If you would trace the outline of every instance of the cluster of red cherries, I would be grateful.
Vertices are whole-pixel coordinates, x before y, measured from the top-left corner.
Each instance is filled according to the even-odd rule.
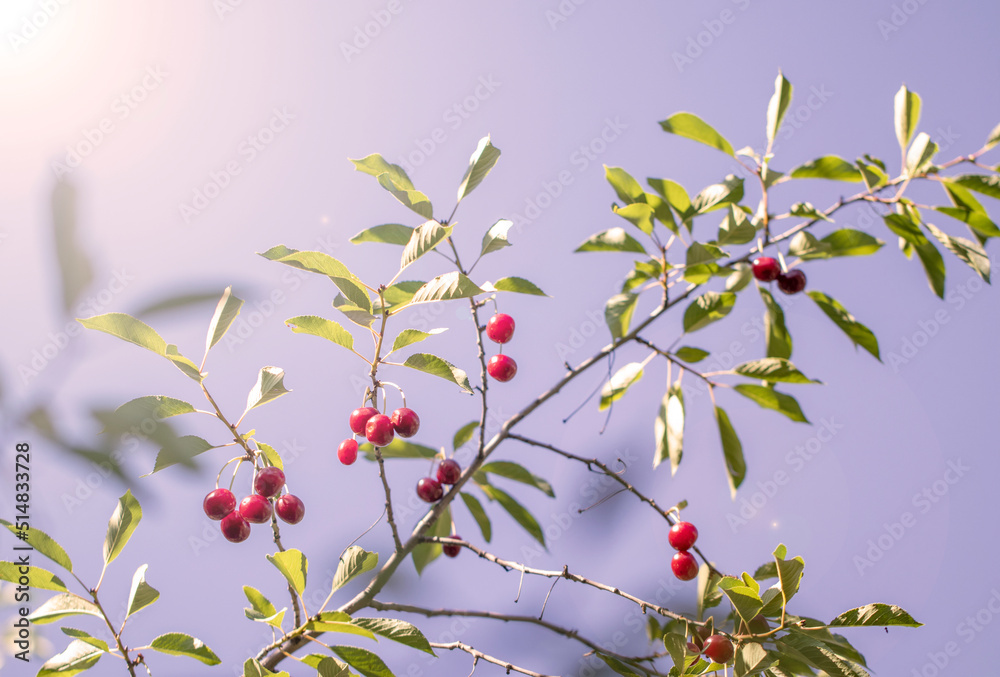
[[[757,280],[764,282],[777,281],[779,289],[786,294],[793,294],[803,291],[806,286],[806,275],[802,270],[794,269],[786,272],[782,271],[781,266],[777,260],[771,257],[759,257],[752,262],[752,273]]]
[[[354,435],[363,435],[374,447],[384,447],[389,445],[397,434],[405,439],[411,437],[419,431],[420,420],[416,412],[404,406],[395,410],[390,417],[381,413],[373,407],[360,407],[351,412],[349,419],[349,426]],[[351,465],[356,461],[358,452],[358,442],[352,437],[344,440],[338,447],[338,458],[344,465]]]
[[[511,316],[503,313],[496,313],[488,321],[486,327],[486,334],[493,342],[502,345],[510,341],[514,333],[515,323]],[[487,373],[496,380],[502,382],[510,381],[517,372],[517,364],[511,357],[500,353],[490,358],[487,364]]]
[[[281,469],[273,466],[268,466],[259,470],[254,477],[254,492],[241,500],[238,506],[235,496],[229,489],[217,488],[207,494],[203,502],[203,508],[208,518],[221,522],[221,531],[226,539],[235,543],[243,542],[250,536],[251,524],[263,524],[269,522],[274,514],[283,521],[289,524],[297,524],[303,519],[305,512],[304,504],[297,496],[287,493],[280,495],[285,483],[285,475]]]
[[[449,458],[443,460],[438,464],[435,477],[428,476],[420,479],[417,484],[416,490],[419,498],[428,503],[433,503],[441,499],[444,494],[444,485],[453,485],[458,482],[462,474],[461,465],[453,459]],[[444,555],[452,558],[457,557],[461,550],[461,546],[456,544],[442,544]],[[452,533],[448,538],[455,539],[461,539],[460,535]]]

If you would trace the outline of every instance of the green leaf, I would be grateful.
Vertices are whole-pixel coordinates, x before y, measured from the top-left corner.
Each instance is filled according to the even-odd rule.
[[[226,333],[239,314],[244,301],[232,294],[232,286],[228,286],[225,290],[216,308],[208,330],[206,345],[206,354]]]
[[[874,603],[852,609],[840,614],[826,625],[847,627],[890,626],[919,627],[924,625],[914,620],[910,614],[898,606],[881,603]]]
[[[53,596],[47,600],[27,617],[33,624],[40,625],[49,623],[73,615],[88,615],[103,619],[101,611],[95,604],[74,594],[66,592]]]
[[[463,491],[460,496],[476,522],[484,539],[488,544],[491,540],[492,534],[491,522],[480,502],[476,497]]]
[[[339,561],[337,570],[332,583],[332,591],[338,590],[355,577],[372,570],[377,566],[379,557],[377,553],[367,551],[357,545],[352,545],[344,552]]]
[[[167,633],[157,637],[150,643],[150,647],[157,651],[165,654],[192,658],[210,666],[221,664],[220,660],[208,646],[198,639],[183,633]]]
[[[160,420],[186,413],[193,413],[197,410],[188,402],[165,396],[143,396],[129,401],[119,406],[114,413],[114,417],[130,421],[143,421],[150,418]]]
[[[909,91],[904,84],[895,96],[894,105],[895,114],[894,119],[895,133],[901,149],[905,151],[918,125],[921,109],[921,98],[915,93]]]
[[[1000,237],[1000,228],[988,218],[985,212],[976,211],[962,207],[935,207],[934,209],[939,212],[947,215],[968,225],[976,235],[986,238],[993,237]]]
[[[410,179],[403,168],[398,165],[392,164],[385,160],[381,155],[376,153],[367,156],[359,160],[350,160],[354,165],[356,170],[370,175],[376,178],[382,174],[387,173],[395,184],[402,187],[410,189],[414,187]]]
[[[248,395],[245,413],[257,407],[271,401],[289,392],[284,386],[283,382],[284,372],[281,368],[270,366],[261,369],[256,383]]]
[[[418,575],[435,559],[442,555],[442,546],[438,543],[422,543],[412,550],[412,559]],[[425,533],[426,537],[447,537],[451,535],[451,511],[449,506],[440,515]]]
[[[447,330],[446,328],[437,328],[426,332],[414,329],[405,329],[400,332],[394,340],[391,352],[398,350],[410,345],[423,341],[432,336],[440,334]]]
[[[736,294],[729,292],[706,292],[689,304],[685,310],[683,321],[684,332],[688,333],[699,330],[710,324],[727,316],[732,309],[736,301]]]
[[[674,352],[674,355],[679,359],[688,363],[695,363],[699,362],[710,355],[709,352],[701,349],[687,346],[683,346]]]
[[[271,446],[258,440],[255,440],[257,447],[269,464],[278,468],[284,470],[283,462],[277,451]]]
[[[194,435],[186,435],[171,440],[158,452],[153,469],[147,476],[179,463],[194,468],[193,458],[198,455],[216,447],[202,438]]]
[[[870,677],[869,673],[862,668],[842,658],[820,642],[799,633],[791,633],[776,640],[776,647],[779,653],[783,655],[787,653],[801,659],[813,668],[821,670],[829,677]]]
[[[870,194],[881,188],[888,184],[888,177],[884,170],[874,165],[870,165],[858,158],[856,165],[861,173],[862,178]]]
[[[725,287],[726,291],[736,293],[747,287],[753,279],[752,270],[751,266],[743,262],[739,262],[732,266],[733,272],[727,277]]]
[[[44,590],[50,590],[58,592],[69,592],[61,579],[43,568],[4,561],[0,561],[0,579],[16,584],[20,584],[20,579],[26,575],[28,579],[27,587]],[[26,568],[28,573],[23,573]]]
[[[349,240],[351,243],[358,244],[366,242],[371,242],[384,243],[404,246],[409,243],[414,228],[400,224],[391,223],[375,226],[361,231],[354,236]]]
[[[884,221],[889,229],[911,245],[916,251],[925,270],[931,289],[940,297],[944,299],[945,267],[940,252],[930,243],[917,226],[909,217],[898,214],[891,214],[884,217]]]
[[[774,662],[774,658],[770,658],[767,651],[760,643],[749,641],[738,646],[735,657],[734,670],[735,677],[742,677],[753,674],[758,674],[764,668]]]
[[[353,336],[342,326],[337,322],[313,315],[303,315],[288,319],[284,322],[293,332],[307,334],[326,339],[349,350],[353,350]]]
[[[67,636],[72,637],[92,646],[99,649],[104,652],[108,652],[111,650],[107,642],[101,639],[95,637],[84,631],[69,627],[61,627],[60,630]]]
[[[395,183],[390,173],[382,173],[377,178],[378,183],[389,192],[402,204],[426,219],[433,219],[433,208],[429,199],[426,195],[412,187],[408,188]]]
[[[686,250],[686,255],[684,279],[696,285],[703,284],[719,272],[720,267],[714,262],[728,254],[715,245],[708,243],[692,242]]]
[[[545,547],[545,540],[544,533],[536,519],[531,513],[507,493],[490,485],[482,485],[482,489],[490,499],[497,501],[506,512],[534,538]]]
[[[518,293],[542,296],[547,296],[542,290],[533,283],[523,278],[517,277],[506,277],[498,279],[492,286],[498,291],[514,292]]]
[[[730,203],[727,215],[718,228],[717,241],[719,245],[744,244],[751,241],[756,235],[756,230],[742,210],[736,205]]]
[[[932,165],[931,161],[938,150],[938,145],[932,141],[927,133],[922,132],[915,139],[906,156],[905,168],[907,175],[911,177],[923,175],[930,169]]]
[[[862,182],[862,175],[854,165],[837,156],[830,155],[819,158],[795,168],[790,173],[791,178],[800,178],[807,179],[811,178],[835,180],[850,182]]]
[[[797,422],[809,423],[797,402],[792,396],[779,392],[765,386],[741,384],[732,388],[738,393],[754,401],[762,407],[774,410]]]
[[[612,297],[607,302],[605,308],[605,320],[613,338],[620,339],[628,334],[633,314],[638,302],[638,295],[633,293],[623,293]]]
[[[675,234],[679,233],[672,209],[667,201],[658,195],[646,192],[644,195],[645,202],[651,207],[654,218],[660,222]]]
[[[621,227],[615,227],[594,235],[589,238],[578,247],[574,252],[618,251],[622,252],[645,253],[644,247]]]
[[[808,202],[797,202],[790,208],[789,213],[794,216],[814,220],[833,221],[827,215]]]
[[[877,359],[881,361],[877,338],[866,326],[856,321],[854,317],[836,300],[819,291],[808,291],[807,294],[820,308],[851,340],[855,345],[863,348]]]
[[[471,440],[475,431],[479,426],[479,421],[472,421],[463,426],[457,431],[453,437],[453,449],[457,451],[461,447],[463,446]]]
[[[767,357],[790,359],[793,348],[793,342],[785,323],[784,313],[782,308],[767,289],[760,286],[759,290],[766,309],[765,318],[765,327],[767,335]]]
[[[133,577],[132,583],[127,606],[127,617],[132,615],[154,603],[159,598],[160,593],[146,582],[145,575],[148,565],[144,564],[138,568]]]
[[[729,142],[710,126],[693,113],[680,112],[659,123],[664,131],[697,141],[717,149],[735,158],[733,149]]]
[[[886,243],[862,231],[844,228],[833,232],[822,238],[820,242],[828,246],[827,252],[829,256],[862,256],[874,254]]]
[[[732,497],[735,498],[736,492],[746,477],[746,466],[740,441],[732,425],[726,412],[721,407],[715,406],[714,411],[717,424],[720,433],[728,479]]]
[[[267,555],[266,559],[274,565],[298,594],[302,595],[305,588],[308,569],[308,561],[301,551],[295,548],[277,552],[273,555]]]
[[[977,273],[981,278],[990,283],[991,262],[988,255],[979,243],[965,238],[951,236],[945,233],[930,223],[924,223],[930,232],[948,249]]]
[[[129,489],[119,499],[116,507],[109,521],[103,547],[103,558],[106,565],[113,561],[121,552],[127,543],[142,517],[142,512],[140,504],[133,496]]]
[[[410,302],[415,294],[425,283],[421,281],[402,281],[388,287],[381,293],[387,308],[393,308]]]
[[[625,395],[628,389],[642,378],[643,374],[642,363],[633,362],[627,364],[619,369],[601,389],[599,410],[606,410],[613,403]]]
[[[362,327],[369,328],[376,319],[371,312],[352,303],[341,294],[338,294],[334,299],[333,304],[334,308],[340,311],[350,320],[354,323]]]
[[[641,677],[640,673],[629,667],[626,663],[611,656],[598,651],[595,655],[600,659],[617,674],[626,677]]]
[[[360,282],[354,279],[345,277],[330,277],[330,278],[346,298],[349,302],[366,312],[372,312],[372,302],[367,290],[363,286]]]
[[[516,463],[508,461],[494,461],[483,465],[478,472],[485,475],[489,474],[493,474],[531,486],[554,498],[555,496],[553,489],[550,483],[542,478],[534,475],[524,467]]]
[[[513,225],[512,221],[505,219],[501,219],[492,225],[483,238],[480,256],[488,254],[510,246],[507,236],[510,229]]]
[[[306,625],[307,630],[311,632],[330,632],[355,635],[360,636],[376,641],[378,640],[371,631],[351,623],[348,619],[331,621],[324,618],[327,614],[320,614],[320,618],[314,618],[309,620]]]
[[[990,132],[988,139],[984,145],[984,149],[988,150],[1000,143],[1000,123]]]
[[[1000,176],[996,175],[989,175],[968,174],[950,177],[949,181],[965,188],[988,196],[996,199],[1000,199]]]
[[[274,627],[280,629],[284,618],[285,610],[279,612],[270,601],[261,592],[250,586],[243,586],[244,593],[253,608],[243,610],[248,619],[265,623]]]
[[[333,278],[344,278],[356,280],[356,276],[341,262],[325,253],[314,251],[301,251],[289,248],[283,245],[278,245],[258,255],[269,260],[285,264],[298,269],[323,275]]]
[[[428,220],[412,232],[411,238],[404,248],[401,258],[400,265],[401,270],[434,249],[451,234],[453,227],[449,226],[443,226],[435,220]]]
[[[289,673],[283,671],[279,673],[275,673],[264,667],[258,660],[252,658],[246,660],[243,666],[243,677],[290,677]],[[334,677],[348,677],[345,672],[343,675],[334,673]],[[321,672],[320,675],[326,677],[326,674]]]
[[[682,389],[676,384],[669,387],[663,399],[654,423],[655,450],[653,462],[654,470],[665,459],[670,458],[671,475],[675,474],[681,461],[683,453],[683,440],[685,417],[685,409]]]
[[[745,623],[749,623],[760,611],[763,607],[763,603],[759,595],[759,591],[748,585],[744,580],[725,575],[719,582],[718,586],[729,599],[739,615]]]
[[[611,185],[619,199],[627,205],[638,203],[645,203],[645,192],[639,183],[626,171],[619,167],[611,167],[604,165],[605,173],[607,181]]]
[[[169,343],[166,347],[165,357],[170,361],[187,376],[200,383],[204,377],[200,372],[197,366],[189,359],[179,354],[177,346]]]
[[[384,618],[355,618],[350,622],[369,631],[404,645],[432,655],[436,655],[425,636],[417,627],[403,620]]]
[[[102,331],[144,348],[162,356],[166,355],[166,342],[158,333],[145,323],[127,314],[121,313],[108,313],[89,318],[76,320],[86,328]]]
[[[799,231],[792,239],[789,244],[787,256],[792,257],[798,257],[804,260],[814,259],[829,258],[830,254],[830,247],[816,238],[813,234],[807,231]]]
[[[694,211],[689,197],[685,189],[679,184],[673,181],[666,179],[647,178],[647,182],[669,205],[685,222],[693,216]]]
[[[692,207],[697,214],[704,214],[731,204],[738,203],[744,197],[744,180],[731,174],[726,176],[723,182],[708,186],[696,195],[692,201]]]
[[[769,357],[767,358],[744,363],[737,366],[733,369],[734,373],[749,377],[771,382],[783,382],[805,384],[817,384],[821,382],[810,379],[803,374],[790,362],[786,358]]]
[[[629,204],[624,207],[612,206],[613,213],[625,219],[637,227],[639,230],[648,235],[653,232],[654,224],[654,209],[650,204],[638,203]]]
[[[322,657],[315,666],[318,671],[318,677],[351,677],[352,673],[350,673],[348,666],[344,664],[332,657]],[[282,675],[288,675],[283,672]]]
[[[32,547],[40,554],[58,564],[68,571],[72,572],[73,568],[70,558],[60,545],[43,531],[33,526],[29,528],[19,530],[10,522],[0,519],[0,524],[7,528],[13,534],[19,537],[22,542]]]
[[[495,165],[501,155],[501,151],[492,145],[490,136],[488,135],[480,140],[476,149],[470,158],[470,162],[457,192],[457,200],[460,201],[475,189],[483,180]]]
[[[47,660],[40,668],[35,677],[48,677],[52,676],[71,677],[87,670],[94,666],[105,652],[101,649],[81,640],[73,640],[64,651]]]
[[[365,677],[395,677],[382,660],[375,654],[367,650],[355,647],[338,645],[330,647],[334,653]]]
[[[769,144],[772,143],[777,133],[781,126],[783,118],[786,112],[791,100],[793,90],[792,86],[780,71],[775,81],[775,90],[769,102],[767,113],[767,136]]]
[[[800,556],[787,560],[787,548],[783,545],[779,545],[773,552],[783,601],[786,606],[798,590],[804,570],[804,561]]]
[[[438,455],[438,450],[408,441],[398,436],[396,436],[388,446],[380,448],[380,454],[384,459],[391,458],[408,458],[412,459],[416,458],[427,459],[433,458]],[[359,449],[365,453],[367,459],[371,461],[375,461],[374,447],[369,443],[365,442],[360,445]]]
[[[453,383],[471,394],[472,390],[466,372],[456,367],[442,358],[427,353],[414,353],[407,357],[403,365],[444,379]]]
[[[677,633],[665,633],[662,638],[664,646],[673,661],[677,674],[684,674],[687,663],[687,640],[685,635]]]
[[[460,272],[454,271],[436,277],[419,288],[409,303],[413,304],[473,297],[484,292],[471,280]]]

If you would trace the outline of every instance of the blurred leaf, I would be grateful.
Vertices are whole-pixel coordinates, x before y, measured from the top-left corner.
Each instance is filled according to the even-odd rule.
[[[169,296],[144,305],[130,314],[138,318],[179,309],[211,303],[217,303],[219,298],[217,290],[213,288],[212,291],[194,292],[178,295]]]
[[[968,174],[950,177],[949,181],[962,187],[988,196],[996,199],[1000,199],[1000,176],[996,175],[991,175]]]
[[[602,388],[600,396],[599,410],[606,410],[614,402],[624,396],[628,389],[642,378],[643,374],[642,363],[633,362],[627,364],[619,369]]]
[[[68,591],[61,579],[45,569],[7,561],[0,561],[0,580],[8,581],[17,585],[25,585],[20,579],[27,577],[27,586],[34,589],[49,590],[66,593]]]
[[[105,565],[116,559],[129,540],[142,517],[141,506],[128,489],[125,494],[120,497],[117,505],[109,521],[103,547],[103,554]]]
[[[491,541],[492,531],[490,520],[478,499],[474,496],[463,491],[460,496],[476,522],[484,539],[488,543]]]
[[[105,652],[100,648],[79,640],[73,640],[65,650],[49,659],[41,666],[35,677],[45,677],[58,676],[69,677],[85,671],[96,665]]]
[[[905,151],[918,125],[921,109],[921,98],[915,93],[909,91],[904,84],[895,96],[894,103],[895,114],[894,121],[896,136],[902,150]]]
[[[808,202],[797,202],[790,208],[789,213],[800,218],[807,218],[813,220],[821,220],[831,222],[833,221],[824,213]]]
[[[745,384],[740,384],[733,387],[736,392],[754,401],[762,407],[774,410],[797,422],[809,423],[794,397],[764,386]]]
[[[989,256],[978,242],[959,237],[953,237],[945,233],[930,223],[925,223],[926,226],[936,238],[948,249],[977,273],[982,278],[989,284],[991,267]]]
[[[692,198],[692,207],[697,214],[704,214],[720,208],[728,204],[735,204],[744,198],[744,180],[731,174],[726,176],[723,182],[708,186]]]
[[[823,312],[851,339],[854,344],[863,348],[877,359],[881,361],[878,343],[874,334],[864,325],[856,321],[854,317],[836,300],[819,291],[807,291],[807,295],[814,300]]]
[[[621,227],[615,227],[592,236],[579,246],[575,251],[576,252],[614,251],[640,253],[645,253],[644,247]]]
[[[349,350],[353,350],[353,336],[342,326],[337,322],[313,315],[295,317],[285,320],[285,324],[295,333],[303,333],[326,339]]]
[[[654,423],[655,450],[653,462],[654,470],[664,459],[670,459],[671,475],[675,474],[681,461],[683,453],[683,441],[685,418],[685,409],[682,389],[676,384],[669,387],[660,406],[659,411]]]
[[[192,458],[198,455],[216,447],[199,436],[191,435],[187,435],[175,438],[158,451],[153,470],[144,477],[160,471],[179,463],[191,468],[195,467]]]
[[[776,301],[770,291],[761,286],[759,290],[766,309],[765,318],[765,326],[767,337],[767,357],[790,359],[792,354],[793,344],[792,339],[785,324],[783,309]]]
[[[738,292],[747,287],[753,278],[751,266],[743,262],[739,262],[733,266],[734,272],[727,277],[725,288],[727,292]]]
[[[729,142],[710,126],[693,113],[680,112],[659,123],[664,131],[697,141],[719,150],[735,158],[733,149]]]
[[[884,170],[878,166],[867,164],[859,158],[856,163],[868,191],[871,193],[888,184],[888,177]]]
[[[537,520],[526,508],[505,492],[491,485],[483,485],[482,489],[490,499],[497,501],[506,512],[534,538],[545,547],[545,538],[542,529]]]
[[[150,326],[131,316],[123,313],[108,313],[78,320],[84,327],[104,332],[144,348],[162,356],[166,355],[166,341],[154,330]]]
[[[740,441],[731,423],[727,414],[721,407],[715,406],[714,409],[717,425],[719,429],[724,455],[725,464],[732,497],[735,498],[736,493],[745,478],[746,472],[746,466]]]
[[[513,225],[512,221],[505,219],[501,219],[492,225],[483,238],[480,256],[497,251],[506,247],[510,246],[507,236],[510,229]]]
[[[77,226],[76,190],[70,183],[60,180],[54,186],[51,198],[51,204],[53,223],[53,242],[62,285],[62,294],[63,308],[67,313],[75,306],[81,295],[93,281],[93,272],[91,263],[78,238]]]
[[[694,212],[690,199],[685,189],[679,184],[673,181],[666,179],[647,178],[647,182],[670,206],[682,219],[686,221],[692,217]]]
[[[453,449],[457,451],[461,447],[463,446],[471,440],[475,431],[479,426],[479,421],[472,421],[461,427],[455,434],[453,438]]]
[[[619,199],[627,205],[638,203],[645,203],[645,193],[640,184],[626,171],[619,167],[611,167],[604,165],[605,173],[605,177],[614,190]]]
[[[391,352],[398,350],[410,345],[423,341],[432,336],[440,334],[447,330],[446,328],[437,328],[426,332],[414,329],[405,329],[400,332],[394,340]]]
[[[434,355],[422,353],[414,353],[407,357],[403,365],[444,379],[453,383],[471,394],[472,390],[466,372],[460,369],[443,359]]]
[[[868,672],[862,668],[840,657],[822,643],[799,633],[791,633],[776,640],[776,647],[783,660],[787,660],[784,655],[789,654],[803,660],[807,665],[819,670],[830,677],[870,677]]]
[[[143,396],[129,401],[121,405],[115,410],[113,415],[126,421],[134,421],[139,422],[150,418],[160,420],[186,413],[192,413],[197,410],[188,402],[166,396]]]
[[[789,82],[780,71],[775,81],[775,90],[769,103],[767,111],[767,136],[769,144],[773,141],[776,135],[781,126],[783,118],[791,101],[793,88]]]
[[[678,359],[688,363],[695,363],[699,362],[710,355],[709,352],[701,349],[687,346],[683,346],[675,351],[674,354]]]
[[[884,221],[889,229],[911,245],[916,251],[925,270],[931,289],[940,297],[944,299],[945,267],[940,252],[930,243],[917,226],[909,217],[898,214],[890,214],[884,217]]]
[[[219,665],[221,661],[208,646],[201,641],[187,634],[174,632],[161,635],[155,638],[150,644],[151,648],[165,654],[192,658],[206,665]]]
[[[39,625],[46,624],[73,615],[88,615],[103,619],[101,611],[95,604],[72,593],[66,592],[51,597],[26,617],[34,624]]]
[[[384,243],[404,246],[408,244],[411,238],[414,228],[400,224],[390,223],[375,226],[361,231],[352,237],[349,241],[355,244],[370,242]]]
[[[443,553],[441,543],[421,543],[412,550],[412,559],[418,575],[435,559]],[[442,537],[446,538],[451,535],[451,529],[452,519],[449,505],[425,533],[425,537]]]
[[[110,650],[108,643],[101,639],[95,637],[84,631],[69,627],[61,627],[60,630],[67,636],[72,637],[92,646],[99,649],[104,652],[109,652]]]
[[[757,231],[747,218],[746,214],[736,205],[730,203],[727,215],[718,228],[717,240],[719,245],[738,244],[744,244],[753,240]]]
[[[807,179],[812,178],[836,180],[850,182],[859,182],[863,180],[859,170],[842,158],[830,155],[822,157],[797,167],[790,172],[789,177]]]
[[[387,447],[380,447],[380,454],[384,459],[393,458],[414,458],[431,459],[438,455],[438,450],[408,441],[396,435]],[[376,459],[373,446],[370,443],[364,442],[359,446],[359,450],[365,453],[367,460],[372,461]]]
[[[915,139],[906,156],[906,164],[905,168],[908,176],[919,176],[925,174],[931,166],[931,161],[938,150],[938,145],[932,141],[927,133],[921,132]]]
[[[478,472],[484,475],[493,474],[531,486],[554,498],[555,494],[550,483],[542,478],[535,475],[519,464],[508,461],[493,461],[482,466]]]
[[[490,136],[488,135],[480,140],[476,149],[470,158],[470,162],[458,190],[457,198],[459,202],[475,189],[485,178],[495,165],[501,155],[501,151],[492,145]]]
[[[688,333],[698,330],[728,315],[736,301],[736,294],[729,292],[708,292],[698,297],[686,308],[683,321],[684,331]]]
[[[606,323],[614,339],[619,339],[628,334],[631,320],[639,298],[637,294],[631,293],[623,293],[612,297],[607,301],[604,312]]]
[[[648,235],[653,232],[654,224],[653,220],[654,216],[654,210],[651,205],[637,202],[638,203],[629,204],[624,207],[612,206],[612,211],[617,215],[625,219],[637,227],[639,230]]]

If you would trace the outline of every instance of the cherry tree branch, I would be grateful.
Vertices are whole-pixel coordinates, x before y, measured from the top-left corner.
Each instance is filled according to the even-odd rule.
[[[477,664],[480,659],[504,668],[507,674],[515,672],[533,677],[555,677],[553,676],[535,672],[515,665],[486,654],[477,650],[471,646],[458,641],[448,643],[443,643],[429,642],[430,646],[437,649],[454,650],[461,650],[473,656],[473,673]]]

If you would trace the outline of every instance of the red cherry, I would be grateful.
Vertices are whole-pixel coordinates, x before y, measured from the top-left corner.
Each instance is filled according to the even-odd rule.
[[[257,472],[254,482],[254,486],[256,493],[266,498],[271,498],[277,496],[280,492],[285,483],[285,476],[282,470],[274,466],[270,466],[264,468]]]
[[[732,643],[729,639],[722,635],[712,635],[706,640],[703,653],[714,663],[723,664],[727,664],[733,659],[735,651]]]
[[[453,558],[458,556],[462,548],[462,546],[455,544],[443,544],[442,546],[444,554],[449,557]],[[455,539],[462,539],[458,534],[453,534],[448,538]]]
[[[378,410],[371,407],[363,407],[354,410],[350,415],[349,420],[349,426],[353,433],[358,434],[364,434],[367,422],[372,417],[378,414]]]
[[[290,494],[285,494],[276,500],[274,509],[278,517],[288,524],[297,524],[303,519],[305,512],[305,506],[301,499],[294,495]]]
[[[220,524],[222,533],[226,539],[232,542],[237,543],[244,541],[248,538],[251,532],[250,524],[241,515],[238,511],[234,511],[222,519]]]
[[[675,554],[671,561],[671,567],[674,574],[678,579],[685,581],[694,579],[698,574],[699,567],[695,557],[686,551],[680,551]]]
[[[266,523],[270,520],[272,512],[272,508],[269,500],[263,496],[258,494],[252,494],[243,499],[240,503],[239,510],[240,515],[248,522],[258,524]]]
[[[771,257],[759,257],[752,262],[752,273],[757,280],[764,282],[770,282],[776,280],[781,273],[781,268],[777,260]]]
[[[417,488],[417,493],[420,498],[426,502],[431,503],[439,501],[445,492],[440,482],[430,477],[424,477],[418,481]]]
[[[345,465],[351,465],[356,461],[358,453],[358,443],[352,438],[347,438],[338,446],[338,457],[341,463]]]
[[[365,434],[368,441],[377,447],[385,447],[394,439],[394,430],[391,418],[382,414],[377,414],[369,419],[365,428]]]
[[[461,476],[461,467],[454,459],[446,459],[441,462],[437,469],[437,480],[443,484],[453,485],[458,481]]]
[[[688,522],[678,522],[670,528],[668,535],[668,541],[673,548],[680,551],[685,551],[690,549],[694,544],[698,537],[698,530],[694,525]]]
[[[391,422],[395,433],[402,437],[407,438],[411,437],[417,433],[420,424],[420,420],[418,416],[413,410],[404,407],[395,410],[391,417]]]
[[[779,289],[786,294],[794,294],[803,291],[806,286],[806,276],[803,271],[796,269],[780,275],[777,279]]]
[[[221,520],[235,510],[236,506],[236,498],[229,489],[217,488],[207,494],[203,501],[203,507],[204,511],[209,518],[213,520]]]
[[[687,642],[686,646],[689,653],[694,654],[700,654],[701,652],[699,648],[692,642]]]
[[[494,342],[500,344],[504,344],[511,340],[515,327],[515,323],[512,317],[506,314],[501,313],[497,313],[488,320],[486,327],[487,336]]]
[[[487,365],[487,370],[490,376],[501,382],[506,382],[511,380],[515,375],[517,371],[517,366],[515,361],[507,355],[499,354],[490,358]]]

